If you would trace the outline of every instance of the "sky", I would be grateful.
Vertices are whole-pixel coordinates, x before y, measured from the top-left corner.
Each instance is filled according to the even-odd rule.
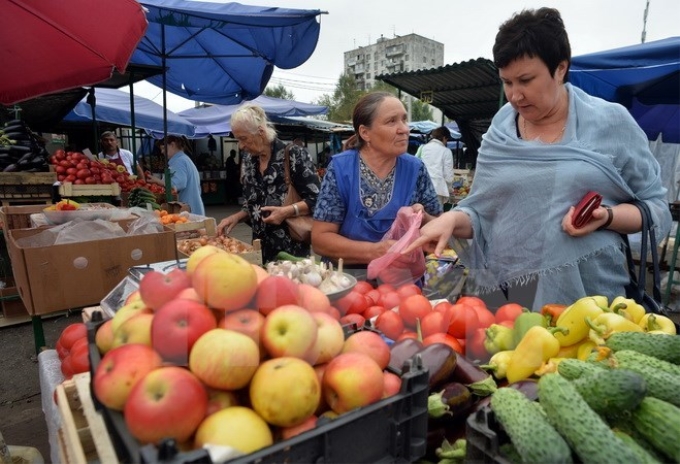
[[[547,0],[543,1],[491,0],[425,0],[415,1],[383,0],[240,0],[242,4],[288,8],[317,9],[327,13],[320,16],[321,29],[317,46],[311,57],[298,68],[286,70],[276,68],[268,85],[283,84],[300,102],[313,103],[324,94],[332,94],[339,77],[342,73],[344,52],[363,46],[374,44],[381,35],[388,38],[414,33],[444,44],[444,65],[480,58],[492,58],[491,51],[498,27],[514,13],[526,8],[553,7],[560,11],[569,35],[573,56],[581,55],[640,43],[643,30],[645,7],[649,4],[646,25],[646,42],[680,35],[680,0]],[[134,93],[162,104],[162,90],[148,83],[139,83],[134,86]],[[168,109],[177,112],[194,106],[195,102],[168,93]]]

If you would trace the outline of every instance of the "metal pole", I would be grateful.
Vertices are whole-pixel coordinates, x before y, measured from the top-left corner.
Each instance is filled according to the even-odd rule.
[[[641,43],[645,43],[646,37],[646,27],[649,9],[650,0],[646,0],[646,6],[644,11],[643,20],[643,28],[641,38]]]
[[[166,67],[166,59],[165,28],[163,23],[161,26],[162,48],[162,65],[163,71],[162,80],[163,86],[162,90],[163,100],[163,126],[165,153],[164,165],[165,165],[164,175],[166,195],[166,202],[172,202],[172,190],[171,175],[168,164],[168,159],[167,155],[168,151],[167,142],[167,97],[166,90],[167,86]]]
[[[131,121],[131,128],[132,138],[131,145],[133,156],[133,166],[136,166],[138,161],[137,157],[136,140],[136,124],[135,115],[134,92],[133,86],[134,78],[134,71],[131,71],[129,86],[130,88],[130,99]],[[133,167],[134,172],[130,173],[132,175],[136,173],[135,168]]]

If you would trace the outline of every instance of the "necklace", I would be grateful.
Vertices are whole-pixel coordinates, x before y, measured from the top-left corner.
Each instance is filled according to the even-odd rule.
[[[555,138],[547,143],[549,144],[553,144],[557,142],[562,136],[565,131],[566,127],[566,123]],[[528,135],[527,127],[525,118],[522,118],[523,122],[523,130],[527,140],[530,140],[530,137]],[[538,138],[540,139],[540,134]]]

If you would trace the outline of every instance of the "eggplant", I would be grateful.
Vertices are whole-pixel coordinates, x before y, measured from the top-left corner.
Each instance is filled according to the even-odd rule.
[[[521,391],[529,400],[534,401],[538,399],[538,382],[533,379],[527,379],[509,384],[503,388],[512,388]],[[470,414],[473,414],[484,407],[490,405],[491,396],[488,396],[476,402],[470,410]]]
[[[388,366],[390,369],[399,375],[403,374],[403,366],[406,361],[414,356],[419,351],[423,349],[423,346],[421,342],[415,339],[407,338],[394,343],[390,349],[390,360]]]
[[[448,381],[449,381],[455,369],[457,359],[455,351],[447,345],[442,343],[435,343],[425,347],[416,354],[421,357],[423,366],[428,369],[429,378],[428,383],[431,390],[436,388]]]
[[[474,401],[473,397],[469,389],[461,383],[457,382],[449,382],[442,386],[440,391],[430,394],[428,398],[428,414],[430,418],[434,418],[457,419],[463,416],[466,416]]]
[[[3,172],[15,172],[19,171],[19,167],[14,163],[9,165],[3,169]]]
[[[487,396],[492,394],[497,388],[496,382],[490,374],[469,360],[464,356],[457,353],[457,358],[456,367],[452,375],[453,380],[464,384],[475,394],[479,396]]]

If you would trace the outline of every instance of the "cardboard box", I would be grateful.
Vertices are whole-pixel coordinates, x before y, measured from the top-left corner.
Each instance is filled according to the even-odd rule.
[[[4,206],[0,207],[0,219],[4,226],[4,230],[8,230],[32,227],[31,219],[31,215],[35,213],[41,213],[48,206],[44,204],[36,204],[34,205],[10,206]]]
[[[36,315],[45,314],[70,309],[96,305],[125,277],[130,267],[177,259],[175,232],[165,227],[163,232],[40,247],[20,247],[16,240],[36,235],[45,229],[18,229],[10,230],[6,239],[14,276],[21,298],[29,314]],[[133,220],[119,222],[126,231]]]
[[[2,309],[3,318],[10,319],[22,317],[24,318],[28,316],[28,313],[23,302],[20,297],[18,290],[12,279],[8,279],[6,287],[0,289],[0,305]]]

